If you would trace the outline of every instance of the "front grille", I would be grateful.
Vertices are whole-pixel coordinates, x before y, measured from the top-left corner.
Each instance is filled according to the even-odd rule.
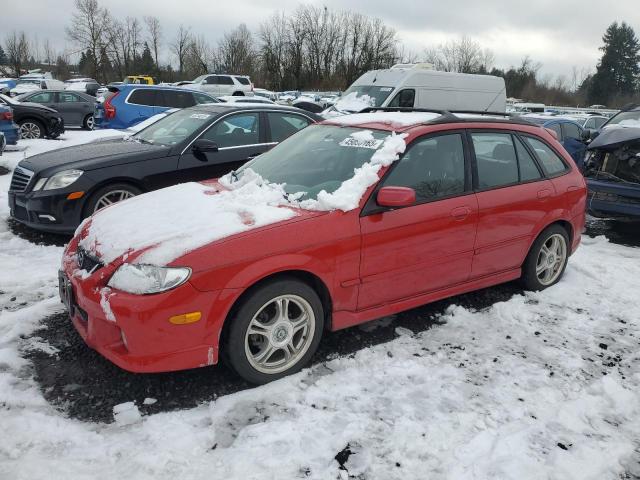
[[[31,180],[35,172],[33,172],[21,167],[16,167],[13,174],[9,190],[21,192],[25,191]]]
[[[77,261],[79,268],[88,272],[92,273],[97,270],[103,267],[103,264],[96,258],[89,254],[85,249],[79,248],[77,252]]]

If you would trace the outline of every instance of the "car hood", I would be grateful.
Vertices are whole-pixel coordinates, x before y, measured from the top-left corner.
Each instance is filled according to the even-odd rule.
[[[58,112],[54,109],[41,104],[29,102],[20,102],[19,105],[13,106],[11,106],[15,109],[16,108],[20,109],[21,108],[35,109],[42,110],[52,113],[57,114]]]
[[[38,86],[34,85],[17,85],[10,90],[11,93],[18,94],[29,92],[32,92],[40,89]]]
[[[640,127],[630,127],[619,125],[612,125],[602,129],[600,133],[588,146],[588,150],[601,149],[612,149],[628,142],[632,142],[640,140]]]
[[[146,144],[120,139],[109,140],[68,147],[32,156],[20,162],[21,166],[37,173],[53,167],[61,167],[76,168],[87,171],[103,167],[162,157],[168,155],[170,147]]]
[[[217,182],[201,183],[190,182],[151,192],[119,203],[99,211],[83,223],[76,232],[79,239],[79,246],[106,264],[128,261],[157,265],[166,265],[178,263],[180,258],[196,250],[218,241],[235,237],[257,229],[273,228],[293,222],[321,215],[328,212],[305,210],[292,207],[285,198],[284,191],[280,185],[250,183],[229,189]]]

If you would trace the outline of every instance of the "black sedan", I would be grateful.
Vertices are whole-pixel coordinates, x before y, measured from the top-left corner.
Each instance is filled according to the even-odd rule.
[[[188,181],[196,181],[219,177],[240,166],[310,124],[322,120],[317,115],[291,107],[275,105],[206,104],[176,111],[130,137],[69,147],[33,156],[20,162],[14,171],[8,195],[11,216],[17,221],[39,230],[61,233],[72,233],[83,219],[101,208],[148,191]]]
[[[63,119],[66,127],[80,127],[91,130],[94,126],[93,115],[96,99],[90,95],[85,93],[65,90],[44,90],[40,91],[26,93],[14,98],[21,103],[23,102],[36,103],[48,107],[57,111]]]
[[[36,103],[20,102],[0,94],[0,104],[8,106],[13,110],[14,119],[15,123],[19,125],[21,138],[27,139],[42,138],[48,137],[53,139],[64,133],[64,121],[58,112],[51,108]]]

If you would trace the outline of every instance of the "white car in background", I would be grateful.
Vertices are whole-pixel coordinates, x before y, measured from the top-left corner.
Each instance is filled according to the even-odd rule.
[[[253,85],[249,77],[245,76],[222,74],[205,74],[194,79],[192,84],[185,85],[184,88],[199,90],[213,95],[218,97],[223,96],[253,96]]]
[[[15,87],[10,90],[10,96],[14,96],[39,90],[64,90],[65,86],[64,82],[52,78],[50,74],[29,74],[21,76],[18,80]]]
[[[255,96],[259,96],[273,101],[273,102],[277,101],[278,97],[277,93],[266,89],[258,88],[254,88],[253,92]]]

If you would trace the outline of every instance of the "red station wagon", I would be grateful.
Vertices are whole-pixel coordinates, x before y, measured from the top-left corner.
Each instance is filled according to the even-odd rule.
[[[578,247],[585,220],[586,185],[572,159],[548,130],[515,118],[475,114],[377,111],[341,117],[308,127],[227,176],[210,182],[184,184],[146,194],[99,211],[82,225],[64,253],[60,275],[60,293],[75,326],[88,345],[124,369],[135,372],[165,372],[216,364],[221,356],[245,379],[258,385],[299,370],[309,362],[325,330],[338,330],[451,296],[518,279],[529,289],[540,290],[559,282],[571,254]]]

